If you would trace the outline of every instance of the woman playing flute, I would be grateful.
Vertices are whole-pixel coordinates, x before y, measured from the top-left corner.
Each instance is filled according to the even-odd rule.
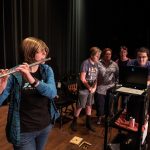
[[[15,68],[16,72],[12,74],[0,78],[0,106],[6,98],[11,94],[12,94],[9,107],[8,118],[6,129],[6,133],[8,141],[12,143],[15,150],[44,150],[44,147],[48,138],[48,135],[52,128],[54,122],[59,115],[53,101],[53,99],[57,94],[54,78],[54,74],[52,68],[44,63],[36,65],[30,67],[29,64],[37,62],[42,60],[46,58],[49,52],[49,48],[47,46],[42,40],[32,37],[28,37],[23,40],[21,45],[21,49],[23,53],[25,63]],[[1,73],[4,74],[6,73],[6,70],[2,70]]]

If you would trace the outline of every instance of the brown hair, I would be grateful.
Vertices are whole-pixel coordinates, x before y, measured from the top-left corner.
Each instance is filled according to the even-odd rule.
[[[149,57],[150,53],[148,48],[144,47],[139,47],[141,48],[137,49],[137,55],[138,53],[139,52],[148,54],[147,55],[149,59]]]
[[[112,49],[110,48],[104,48],[103,52],[102,53],[102,57],[104,57],[104,56],[108,50],[109,51],[112,53]]]
[[[122,49],[128,51],[128,48],[126,46],[122,45],[121,47],[120,45],[120,51]]]
[[[21,48],[24,58],[24,61],[28,63],[33,63],[35,60],[34,59],[36,52],[41,51],[45,51],[48,56],[49,50],[49,49],[45,43],[46,42],[44,42],[41,40],[37,38],[33,37],[28,37],[26,38],[22,41]]]

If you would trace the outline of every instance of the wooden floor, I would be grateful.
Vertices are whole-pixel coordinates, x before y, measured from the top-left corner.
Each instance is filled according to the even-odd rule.
[[[71,121],[72,117],[70,116],[71,117],[67,119],[63,119],[66,121],[65,122],[62,127],[63,128],[60,128],[59,123],[56,123],[53,130],[52,131],[49,135],[49,138],[45,150],[77,150],[82,148],[77,145],[72,144],[69,142],[74,136],[78,136],[82,138],[83,138],[83,140],[92,144],[88,149],[93,150],[102,150],[103,148],[103,142],[104,132],[104,128],[99,125],[96,125],[96,118],[94,118],[95,115],[93,114],[93,120],[92,120],[96,130],[94,133],[89,131],[85,128],[85,123],[84,125],[85,120],[85,116],[83,115],[82,114],[78,121],[78,131],[75,133],[71,131],[70,126]],[[8,106],[3,106],[1,107],[0,108],[0,150],[11,150],[13,149],[11,144],[7,142],[5,134],[5,128],[7,117]]]
[[[103,150],[104,148],[103,144],[104,142],[104,127],[96,124],[95,111],[93,111],[92,117],[92,121],[94,126],[96,130],[94,133],[89,131],[85,128],[85,123],[84,125],[85,120],[85,116],[83,115],[82,114],[78,121],[78,131],[75,133],[70,130],[70,125],[72,117],[66,121],[61,129],[59,127],[59,123],[56,123],[53,130],[52,131],[49,135],[49,137],[45,150],[82,150],[86,149],[85,150],[91,149],[89,150]],[[11,144],[7,142],[5,134],[5,128],[7,116],[8,106],[3,106],[1,107],[0,108],[0,150],[13,150],[12,146]],[[91,146],[86,147],[82,146],[80,147],[77,145],[72,144],[69,142],[74,136],[78,136],[82,138],[83,138],[83,140],[92,144]],[[110,131],[109,130],[109,134],[108,136],[110,140],[117,132],[117,131],[118,130],[114,129]]]

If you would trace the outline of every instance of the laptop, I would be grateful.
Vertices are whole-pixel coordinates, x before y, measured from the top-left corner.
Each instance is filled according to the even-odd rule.
[[[122,86],[115,91],[117,91],[131,94],[142,95],[145,91],[147,88],[148,71],[148,68],[136,66],[124,66],[126,67],[121,67],[119,70],[119,84]]]

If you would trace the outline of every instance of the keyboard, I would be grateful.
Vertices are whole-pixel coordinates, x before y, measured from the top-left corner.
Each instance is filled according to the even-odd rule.
[[[126,93],[138,95],[142,95],[145,91],[144,89],[142,90],[131,88],[125,87],[121,87],[119,88],[115,91]]]

